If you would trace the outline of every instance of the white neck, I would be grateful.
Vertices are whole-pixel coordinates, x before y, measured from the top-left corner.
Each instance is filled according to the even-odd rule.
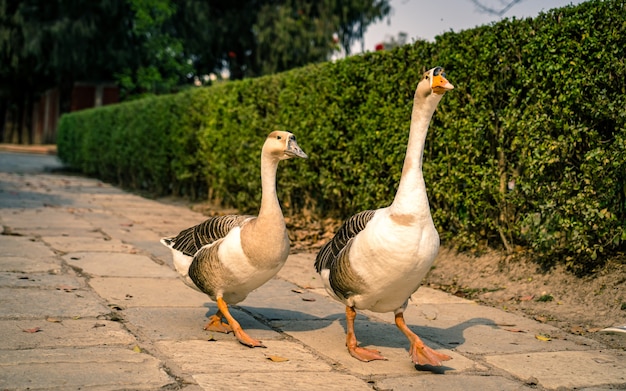
[[[425,143],[429,125],[432,117],[438,104],[441,99],[442,95],[431,94],[425,98],[415,98],[412,112],[410,130],[407,149],[398,190],[391,207],[391,214],[426,213],[430,214],[424,179],[422,169],[422,162]]]

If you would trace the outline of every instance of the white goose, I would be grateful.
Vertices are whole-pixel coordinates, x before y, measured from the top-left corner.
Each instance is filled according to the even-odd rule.
[[[276,274],[284,264],[289,254],[290,243],[281,208],[276,193],[276,174],[279,161],[293,157],[308,158],[298,145],[293,134],[283,131],[273,131],[267,138],[263,146],[261,157],[261,169],[262,189],[261,204],[258,216],[232,215],[212,217],[202,223],[182,231],[176,236],[161,239],[161,242],[172,250],[175,268],[184,278],[187,284],[209,295],[217,304],[218,309],[215,315],[211,316],[204,328],[208,330],[227,333],[231,331],[242,344],[252,347],[265,347],[262,343],[246,334],[228,310],[228,304],[235,304],[244,300],[250,292],[264,284]],[[226,318],[228,323],[223,323],[221,318]]]
[[[382,360],[386,359],[378,351],[359,347],[354,330],[354,323],[357,309],[366,309],[377,312],[394,312],[396,325],[410,341],[410,356],[415,364],[441,365],[442,361],[452,359],[448,355],[437,352],[428,347],[406,325],[403,314],[407,306],[409,297],[419,288],[422,280],[431,267],[439,249],[439,237],[431,217],[422,170],[422,160],[425,141],[430,121],[444,93],[454,88],[448,81],[442,68],[437,67],[425,72],[415,91],[407,150],[398,190],[391,205],[380,209],[361,212],[347,219],[331,241],[322,247],[316,258],[315,266],[331,296],[346,305],[347,334],[346,344],[351,355],[361,361]]]

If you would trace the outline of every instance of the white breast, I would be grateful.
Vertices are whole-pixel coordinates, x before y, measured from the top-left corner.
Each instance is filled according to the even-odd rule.
[[[364,230],[357,235],[351,248],[349,256],[353,268],[365,281],[367,286],[375,290],[363,295],[358,295],[353,298],[356,308],[382,312],[394,311],[404,305],[409,296],[416,291],[425,275],[429,270],[437,254],[439,246],[439,236],[430,218],[428,223],[421,222],[410,226],[396,224],[389,217],[389,208],[384,208],[377,212]]]
[[[261,270],[254,267],[249,261],[242,248],[240,234],[242,230],[238,227],[231,230],[219,245],[218,254],[218,258],[225,268],[229,270],[236,279],[236,281],[230,281],[227,287],[223,288],[224,299],[230,304],[234,304],[241,301],[252,291],[262,285],[274,276],[279,270],[282,264],[274,269],[267,269]]]

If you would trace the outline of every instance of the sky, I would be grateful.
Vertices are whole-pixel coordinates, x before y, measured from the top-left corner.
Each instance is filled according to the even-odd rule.
[[[364,51],[374,51],[376,44],[386,41],[391,37],[397,38],[399,32],[404,32],[408,34],[407,44],[418,39],[433,41],[434,37],[448,31],[459,31],[513,17],[522,18],[537,16],[540,12],[562,7],[571,4],[580,4],[583,0],[520,0],[507,11],[502,17],[481,11],[472,0],[389,0],[392,8],[390,17],[370,26],[366,31],[364,38]],[[482,4],[493,9],[501,10],[513,0],[478,0]],[[353,54],[362,52],[360,42],[351,47]]]

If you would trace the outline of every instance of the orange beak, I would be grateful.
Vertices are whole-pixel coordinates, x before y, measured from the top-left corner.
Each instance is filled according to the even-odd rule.
[[[454,88],[454,87],[446,78],[441,75],[436,75],[438,76],[433,76],[432,87],[433,92],[439,94],[443,94],[449,90],[455,89]]]

